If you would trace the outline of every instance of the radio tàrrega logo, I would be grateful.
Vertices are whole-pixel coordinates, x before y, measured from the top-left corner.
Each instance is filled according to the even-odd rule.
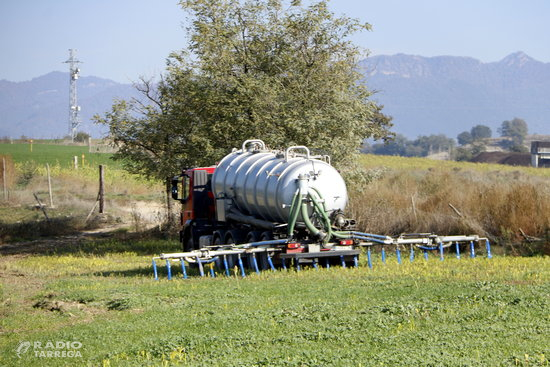
[[[21,358],[21,354],[25,354],[29,349],[31,346],[31,342],[27,341],[21,341],[16,349],[16,354],[17,354],[19,358]]]
[[[82,347],[82,343],[77,341],[56,341],[55,343],[52,341],[43,342],[37,341],[32,342],[28,341],[21,341],[16,348],[15,351],[18,357],[21,358],[23,354],[27,353],[32,346],[34,353],[29,354],[34,354],[35,357],[56,358],[67,358],[82,357],[82,353],[79,349]]]

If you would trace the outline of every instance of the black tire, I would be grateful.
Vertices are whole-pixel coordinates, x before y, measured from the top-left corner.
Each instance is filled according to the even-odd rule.
[[[188,252],[194,250],[194,244],[192,236],[190,232],[191,231],[186,231],[186,232],[182,237],[182,246],[183,252]]]
[[[250,231],[247,235],[246,239],[246,243],[257,242],[261,240],[261,238],[262,232],[258,231]]]
[[[215,249],[222,247],[222,241],[220,237],[216,232],[213,236],[212,246],[216,246]],[[215,262],[216,267],[222,271],[224,271],[223,262],[223,257],[219,257]]]
[[[263,241],[272,240],[273,238],[273,233],[270,231],[263,231],[260,236],[260,240]]]
[[[213,242],[212,241],[213,246],[215,246],[222,247],[220,246],[224,243],[223,242],[220,237],[219,235],[214,235]]]

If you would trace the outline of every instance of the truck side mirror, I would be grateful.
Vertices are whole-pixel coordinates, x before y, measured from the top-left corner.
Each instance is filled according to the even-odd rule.
[[[179,201],[184,204],[188,201],[189,195],[189,177],[184,173],[178,176],[174,176],[171,180],[171,195],[173,199]],[[180,183],[182,186],[182,190],[180,193],[178,186]]]
[[[178,184],[180,180],[179,181],[180,176],[176,176],[172,178],[171,183],[171,195],[174,200],[181,200],[181,198],[179,196]]]

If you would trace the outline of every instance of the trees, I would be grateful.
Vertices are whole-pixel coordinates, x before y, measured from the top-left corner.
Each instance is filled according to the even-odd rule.
[[[167,70],[155,91],[151,83],[143,80],[140,88],[144,101],[118,101],[104,117],[97,116],[95,121],[108,125],[112,136],[119,149],[114,157],[123,159],[129,171],[162,178],[184,166],[211,164],[246,139],[261,138],[271,147],[278,148],[292,144],[305,145],[331,155],[336,163],[345,166],[352,161],[365,137],[383,138],[389,134],[390,119],[381,113],[381,107],[369,100],[371,93],[364,84],[357,69],[359,50],[349,42],[349,36],[357,31],[370,29],[370,25],[345,17],[337,17],[328,10],[326,0],[304,7],[294,0],[288,7],[283,0],[184,0],[179,3],[191,18],[188,49],[172,53],[167,62]]]
[[[456,143],[455,143],[454,139],[448,137],[443,134],[434,134],[427,136],[419,136],[413,143],[414,146],[420,148],[422,156],[426,156],[435,153],[439,152],[448,151],[454,147]]]
[[[90,134],[87,133],[82,131],[78,131],[74,138],[75,143],[76,142],[87,142],[90,137]]]
[[[526,122],[522,119],[518,118],[514,118],[513,120],[509,121],[503,121],[501,126],[498,130],[502,137],[508,137],[512,138],[514,145],[522,145],[525,138],[528,132],[528,126]]]
[[[473,141],[477,141],[483,139],[489,138],[492,136],[492,132],[490,128],[488,126],[484,125],[477,125],[473,127],[472,128],[470,132],[473,140]]]
[[[471,133],[467,131],[464,131],[457,136],[457,140],[459,145],[466,145],[472,143],[474,139],[473,138]]]
[[[528,152],[528,148],[524,146],[524,140],[528,132],[528,127],[526,122],[522,119],[518,118],[514,118],[513,120],[509,121],[503,121],[501,126],[498,130],[501,136],[510,138],[510,140],[506,140],[502,141],[501,146],[506,149],[513,152]]]
[[[492,137],[492,131],[488,126],[479,124],[471,128],[470,132],[465,131],[461,133],[457,136],[457,140],[460,145],[465,145],[485,139]]]
[[[411,157],[416,156],[427,156],[437,152],[450,151],[455,145],[454,140],[445,136],[444,134],[424,136],[420,136],[416,139],[412,141],[400,134],[396,134],[394,138],[384,143],[374,144],[364,151],[364,152],[382,155],[392,155],[407,156]]]
[[[486,151],[486,146],[480,141],[475,141],[468,147],[461,147],[456,150],[454,159],[458,161],[469,161],[476,156],[482,152]]]
[[[410,156],[409,147],[411,143],[404,135],[400,134],[396,134],[393,138],[385,143],[380,143],[374,144],[366,149],[365,152],[380,155]]]

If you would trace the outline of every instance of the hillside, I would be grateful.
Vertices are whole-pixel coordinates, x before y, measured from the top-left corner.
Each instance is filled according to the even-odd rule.
[[[360,62],[361,70],[370,89],[378,91],[373,98],[385,105],[384,112],[394,117],[394,131],[413,139],[419,135],[442,134],[453,137],[477,124],[489,125],[495,134],[502,121],[521,116],[529,125],[531,133],[550,134],[550,63],[541,63],[520,52],[509,55],[499,62],[483,63],[473,58],[448,56],[426,57],[400,54],[391,56],[373,56]],[[12,82],[0,79],[0,136],[18,137],[24,135],[39,138],[61,137],[67,133],[69,75],[62,72],[53,72],[24,82]],[[97,137],[101,135],[101,127],[93,125],[90,120],[94,114],[104,112],[109,109],[114,98],[127,99],[137,95],[132,86],[92,76],[84,76],[78,82],[78,96],[82,111],[82,129]]]
[[[521,116],[528,124],[531,133],[550,134],[550,63],[542,63],[521,52],[517,52],[506,57],[499,62],[483,63],[473,58],[445,56],[435,57],[427,57],[399,54],[391,56],[373,56],[361,62],[361,69],[370,88],[378,91],[374,98],[386,106],[384,112],[394,117],[395,131],[412,138],[417,136],[442,133],[453,137],[477,124],[489,125],[495,134],[502,121]]]
[[[38,138],[62,137],[68,133],[69,73],[52,72],[45,75],[23,82],[12,82],[0,79],[0,136],[8,136],[17,138],[23,135]],[[136,95],[132,85],[117,83],[113,81],[92,76],[79,78],[77,86],[79,104],[82,108],[81,115],[82,122],[81,129],[99,137],[105,129],[90,122],[91,118],[94,114],[106,111],[111,107],[114,98],[129,98]]]

